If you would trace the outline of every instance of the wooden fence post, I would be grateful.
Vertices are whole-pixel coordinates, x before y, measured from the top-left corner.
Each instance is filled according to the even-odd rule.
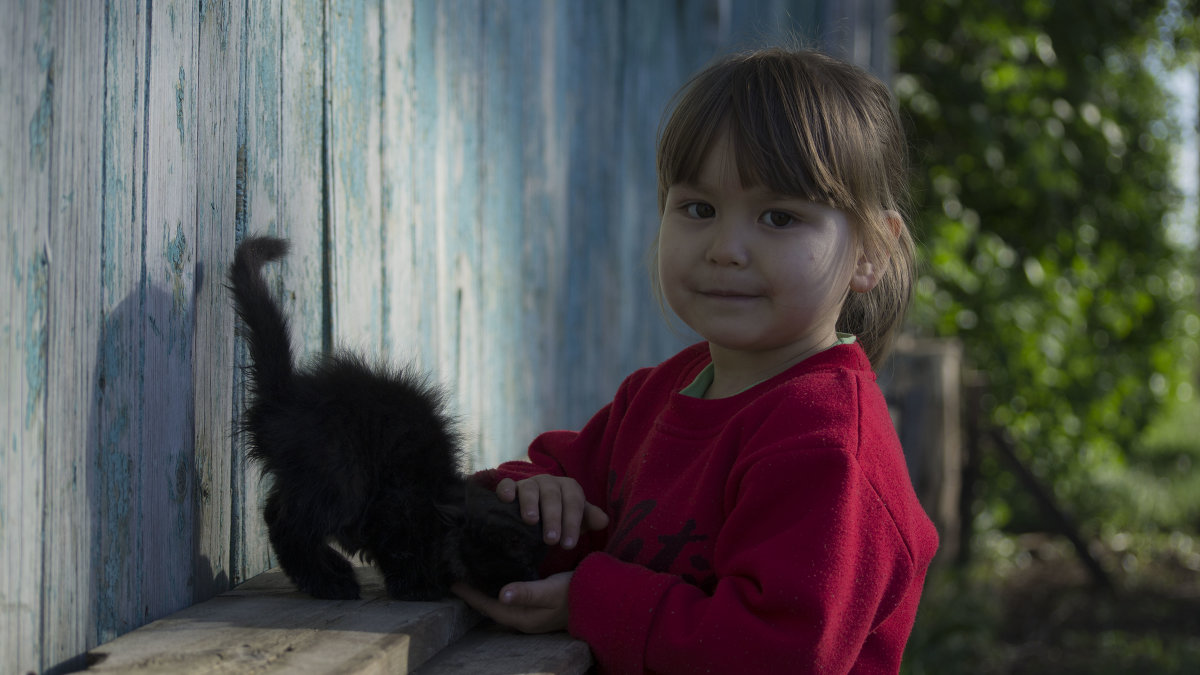
[[[954,559],[959,549],[959,497],[962,487],[963,441],[961,411],[962,401],[961,384],[962,346],[957,340],[901,338],[889,360],[879,369],[879,382],[883,390],[905,453],[908,469],[920,502],[934,523],[940,536],[938,559]]]

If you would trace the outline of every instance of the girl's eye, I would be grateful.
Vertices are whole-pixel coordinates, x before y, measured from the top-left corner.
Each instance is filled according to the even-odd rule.
[[[781,211],[769,211],[764,214],[764,221],[772,227],[781,228],[795,223],[796,219],[789,213]]]
[[[715,214],[715,208],[709,204],[701,202],[692,202],[684,206],[686,214],[693,218],[703,219],[712,218]]]

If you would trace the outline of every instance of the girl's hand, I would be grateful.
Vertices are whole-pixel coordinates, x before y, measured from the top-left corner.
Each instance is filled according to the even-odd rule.
[[[578,543],[581,530],[600,530],[608,525],[609,519],[602,509],[586,501],[582,487],[573,479],[548,475],[539,475],[517,482],[507,478],[501,480],[495,489],[502,502],[511,502],[518,497],[524,521],[531,524],[541,521],[545,543],[552,546],[560,541],[564,549],[572,549]]]
[[[568,589],[573,572],[562,572],[538,581],[510,583],[501,589],[499,599],[490,597],[472,587],[460,582],[451,586],[451,590],[475,610],[501,624],[525,633],[543,633],[567,629],[568,616]]]

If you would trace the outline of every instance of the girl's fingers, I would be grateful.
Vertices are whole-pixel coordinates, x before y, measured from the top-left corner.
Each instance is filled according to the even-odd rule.
[[[562,519],[563,495],[558,481],[552,479],[538,480],[540,487],[540,510],[544,541],[548,546],[558,543],[561,535],[563,523]]]
[[[581,533],[586,530],[601,530],[608,526],[609,519],[602,509],[587,502],[582,487],[573,479],[542,475],[516,482],[506,477],[497,484],[496,491],[501,500],[507,502],[518,500],[523,520],[531,525],[541,522],[544,542],[548,545],[560,544],[567,549],[574,548],[578,543]]]
[[[502,588],[499,594],[499,601],[505,605],[513,605],[545,609],[557,609],[566,603],[570,577],[570,573],[559,573],[544,579],[530,582],[517,582],[511,583]]]
[[[516,488],[523,520],[531,525],[539,522],[540,503],[541,499],[539,486],[533,481],[525,480],[516,484]]]
[[[496,491],[497,495],[502,502],[508,503],[514,501],[517,495],[516,483],[510,478],[504,478],[496,485]]]
[[[500,602],[506,605],[533,606],[539,606],[538,599],[534,589],[530,588],[528,582],[515,582],[508,585],[501,589],[498,598]]]
[[[564,548],[569,549],[573,548],[579,540],[581,526],[587,504],[582,490],[577,483],[572,483],[562,492],[562,544]]]
[[[490,618],[494,618],[497,609],[503,606],[497,599],[488,596],[476,589],[462,582],[451,585],[450,590],[461,599],[469,606],[480,613]]]
[[[471,607],[501,624],[529,633],[539,633],[566,629],[568,621],[568,590],[572,572],[558,573],[540,581],[511,583],[502,589],[500,599],[491,598],[463,583],[455,583],[450,589]]]
[[[586,529],[594,531],[606,528],[609,523],[609,518],[605,512],[598,506],[588,503],[586,506],[584,517],[584,525]]]

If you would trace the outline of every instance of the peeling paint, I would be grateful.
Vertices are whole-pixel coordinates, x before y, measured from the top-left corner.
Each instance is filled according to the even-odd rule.
[[[202,27],[211,16],[216,23],[216,35],[222,52],[228,51],[228,41],[230,30],[230,18],[226,0],[202,0],[199,4],[199,22]]]
[[[54,50],[50,48],[47,52],[40,47],[37,48],[39,64],[46,73],[46,80],[41,93],[37,109],[31,119],[29,125],[30,159],[37,171],[45,171],[46,163],[47,147],[53,124],[54,62]]]
[[[275,168],[278,164],[279,150],[278,140],[280,136],[279,123],[280,116],[266,112],[280,110],[280,62],[278,53],[274,50],[260,49],[253,58],[255,99],[257,109],[264,112],[254,118],[254,133],[257,137],[256,148],[256,160],[263,160],[267,165],[261,176],[261,181],[271,204],[277,203],[278,197],[275,179]],[[253,172],[253,178],[259,179],[258,161],[254,161],[250,167]],[[259,11],[265,11],[265,6],[261,6]],[[261,154],[265,151],[265,157]]]
[[[43,250],[29,261],[24,281],[25,291],[25,323],[26,329],[24,350],[25,362],[24,367],[27,387],[26,400],[26,427],[31,425],[38,410],[45,392],[48,343],[47,313],[49,282],[48,258]],[[16,278],[17,285],[21,285],[22,279]]]
[[[235,226],[240,234],[244,232],[247,213],[247,157],[246,146],[243,131],[239,128],[239,140],[236,153],[235,186]]]
[[[360,101],[360,105],[344,105],[333,120],[335,131],[333,140],[336,144],[332,149],[338,168],[337,178],[340,187],[344,187],[350,203],[360,202],[367,194],[366,152],[370,150],[368,144],[372,107],[364,103],[369,100],[377,83],[368,79],[369,65],[367,45],[363,38],[366,22],[366,8],[360,3],[354,3],[348,9],[345,16],[340,16],[335,38],[332,81],[335,101]]]
[[[181,273],[183,268],[187,242],[183,231],[181,222],[177,222],[176,235],[174,239],[167,242],[167,257],[176,273]]]
[[[191,476],[190,455],[186,452],[178,451],[175,455],[174,477],[168,489],[170,499],[180,506],[174,509],[174,530],[176,535],[185,540],[192,535],[192,524],[190,516],[190,508],[184,508],[192,503],[190,474]],[[187,586],[191,587],[195,581],[190,574]]]
[[[184,270],[187,253],[187,240],[182,228],[182,222],[178,222],[174,239],[169,239],[166,243],[166,257],[171,266],[172,298],[172,308],[174,316],[180,316],[186,311],[188,298],[184,286]],[[169,226],[163,230],[169,231]]]
[[[179,77],[176,84],[176,108],[177,124],[181,145],[185,143],[185,138],[183,116],[183,107],[185,95],[184,85],[186,81],[185,71],[182,65],[179,70]]]
[[[41,0],[39,7],[39,27],[43,33],[47,32],[51,22],[55,3],[53,0]]]
[[[170,495],[171,499],[179,503],[184,503],[189,495],[189,489],[187,457],[183,452],[178,452],[175,457],[174,477],[171,484]]]

